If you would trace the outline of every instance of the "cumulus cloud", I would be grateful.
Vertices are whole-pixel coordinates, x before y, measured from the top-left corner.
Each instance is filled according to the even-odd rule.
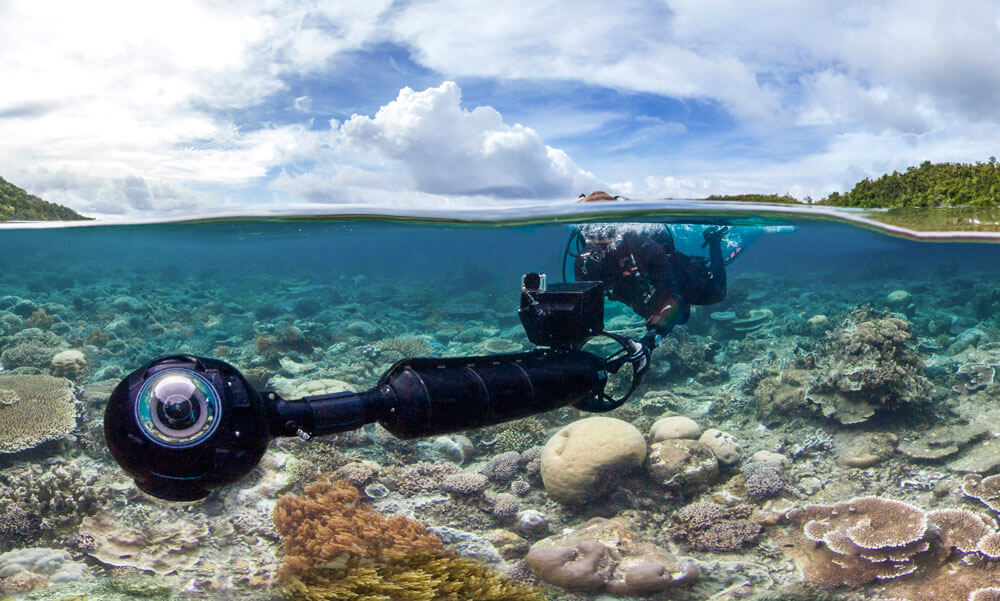
[[[1000,119],[1000,8],[994,0],[887,0],[847,3],[720,0],[514,1],[448,0],[345,2],[192,0],[150,6],[113,0],[66,4],[57,11],[31,0],[0,2],[0,174],[46,198],[102,214],[194,210],[219,203],[218,196],[261,198],[267,185],[278,199],[391,199],[406,191],[422,202],[480,201],[507,196],[560,197],[597,188],[597,177],[622,181],[620,192],[635,196],[683,196],[732,191],[829,191],[865,176],[927,160],[980,160],[994,153]],[[384,49],[408,68],[386,67],[395,90],[418,81],[457,79],[488,107],[462,108],[458,85],[404,92],[372,116],[368,97],[363,114],[323,131],[307,121],[331,105],[323,79],[335,73],[363,85],[367,74],[349,73],[352,55],[376,56]],[[512,80],[518,91],[507,105],[482,90]],[[678,105],[711,106],[711,110],[657,114],[664,98]],[[544,84],[545,92],[532,97],[533,82]],[[573,90],[600,91],[577,99]],[[623,108],[608,97],[633,102]]]
[[[374,117],[355,115],[341,126],[340,131],[346,143],[372,150],[403,165],[419,191],[440,194],[490,195],[529,198],[547,198],[570,195],[579,190],[592,188],[597,182],[593,175],[578,168],[565,152],[546,145],[534,129],[518,124],[507,125],[499,112],[489,106],[480,106],[468,111],[461,106],[461,91],[458,85],[449,81],[437,87],[418,92],[408,88],[401,89],[397,98],[380,108]]]
[[[225,115],[230,111],[254,108],[287,89],[287,77],[322,69],[332,55],[361,47],[371,37],[388,2],[334,3],[320,7],[304,0],[272,4],[185,0],[159,6],[108,0],[68,4],[56,10],[33,1],[0,2],[0,70],[4,78],[0,104],[0,173],[46,199],[63,202],[82,211],[106,215],[211,208],[220,202],[215,195],[194,192],[203,186],[253,186],[275,168],[309,154],[319,142],[307,124],[240,123]],[[153,193],[144,199],[135,182],[142,180],[155,190],[188,190],[179,195]],[[289,102],[301,110],[309,110],[308,97]],[[191,207],[196,198],[205,204]]]

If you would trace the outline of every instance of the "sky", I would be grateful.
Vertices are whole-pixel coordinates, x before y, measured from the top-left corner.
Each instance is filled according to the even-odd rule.
[[[867,178],[928,161],[977,162],[1000,153],[1000,3],[996,0],[776,1],[760,0],[589,1],[366,0],[362,2],[183,0],[169,2],[0,0],[0,176],[43,198],[100,218],[151,218],[211,212],[336,211],[346,206],[474,208],[521,202],[572,202],[579,194],[601,189],[634,199],[699,198],[709,194],[776,193],[818,199]]]

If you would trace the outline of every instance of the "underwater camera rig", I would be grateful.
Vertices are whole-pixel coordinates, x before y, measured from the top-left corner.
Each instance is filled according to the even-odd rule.
[[[531,343],[546,347],[514,354],[449,358],[406,358],[392,365],[373,388],[359,393],[348,392],[286,400],[273,391],[256,391],[238,370],[223,361],[186,355],[164,356],[129,374],[114,390],[105,410],[104,433],[111,455],[145,493],[169,501],[197,501],[214,490],[245,477],[259,461],[272,437],[291,436],[309,437],[348,431],[377,422],[399,438],[414,438],[482,427],[570,405],[586,411],[606,411],[620,406],[631,395],[647,367],[651,347],[603,331],[603,284],[599,282],[560,283],[547,288],[544,274],[531,273],[523,277],[519,316]],[[609,377],[628,364],[632,371],[631,387],[617,399],[605,393]],[[580,348],[594,336],[608,336],[620,345],[619,351],[605,359]]]

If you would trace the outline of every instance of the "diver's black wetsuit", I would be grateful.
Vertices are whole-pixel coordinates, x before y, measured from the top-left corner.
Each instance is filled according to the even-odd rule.
[[[646,326],[652,332],[666,335],[675,325],[686,323],[690,315],[690,305],[710,305],[722,301],[726,294],[725,264],[721,250],[722,230],[709,230],[705,235],[709,251],[709,258],[687,255],[676,250],[669,232],[665,230],[654,234],[628,232],[615,241],[585,238],[586,244],[574,263],[574,273],[577,280],[603,280],[609,298],[622,302],[647,319]]]

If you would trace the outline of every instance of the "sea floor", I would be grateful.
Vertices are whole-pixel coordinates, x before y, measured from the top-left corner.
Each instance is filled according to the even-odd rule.
[[[1000,358],[1000,288],[988,273],[935,273],[921,279],[882,264],[838,287],[832,271],[787,279],[773,273],[741,272],[731,278],[728,299],[718,306],[696,309],[689,323],[665,338],[633,400],[603,416],[622,421],[641,433],[645,455],[639,462],[614,464],[576,500],[554,499],[545,486],[542,448],[559,430],[590,415],[569,407],[499,426],[417,441],[400,441],[378,426],[314,440],[276,439],[252,476],[196,505],[171,506],[145,498],[113,463],[103,443],[103,406],[117,381],[144,362],[166,353],[187,352],[215,357],[237,366],[253,384],[288,397],[369,388],[394,361],[407,356],[457,356],[508,353],[531,348],[515,316],[516,294],[473,273],[450,289],[413,286],[372,274],[333,281],[274,275],[206,286],[204,278],[174,276],[168,293],[154,286],[158,273],[124,284],[111,280],[59,281],[54,273],[0,281],[0,377],[54,372],[74,380],[75,425],[70,434],[0,457],[0,552],[44,547],[65,552],[6,571],[0,555],[0,584],[5,594],[35,599],[159,598],[267,599],[287,597],[277,573],[285,556],[271,515],[281,494],[299,495],[318,477],[353,481],[371,508],[384,516],[399,514],[428,526],[445,544],[557,599],[632,597],[702,601],[746,598],[787,590],[784,599],[828,598],[794,591],[805,578],[848,598],[922,600],[945,589],[957,600],[1000,578],[994,559],[982,550],[956,551],[929,526],[915,538],[944,553],[932,562],[916,551],[888,562],[918,566],[912,575],[859,577],[869,566],[843,568],[850,576],[818,574],[816,550],[832,543],[809,539],[786,511],[811,504],[832,505],[867,496],[902,501],[925,514],[948,507],[972,512],[994,528],[999,506],[980,480],[999,471],[1000,399],[994,377]],[[580,527],[594,518],[613,519],[618,553],[695,565],[700,577],[657,591],[610,592],[603,584],[583,591],[546,583],[524,562],[533,544]],[[717,475],[672,477],[692,465],[652,468],[653,424],[667,416],[682,416],[732,437],[735,450],[717,450]],[[640,335],[643,324],[623,307],[609,304],[607,329]],[[69,360],[53,368],[52,357],[72,348],[83,356]]]

